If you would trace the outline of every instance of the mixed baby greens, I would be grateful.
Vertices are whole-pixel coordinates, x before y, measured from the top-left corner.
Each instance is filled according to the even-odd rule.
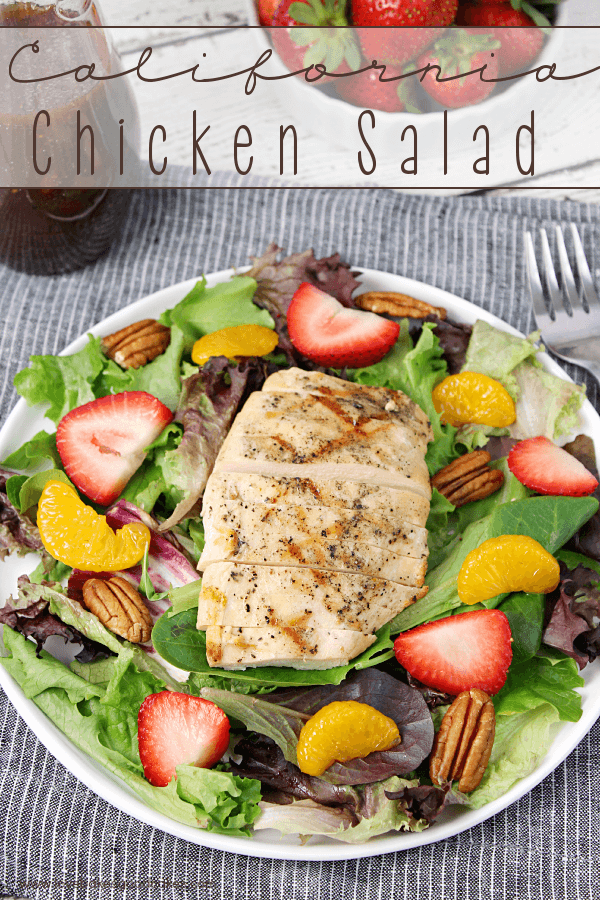
[[[29,698],[82,750],[126,782],[149,806],[182,823],[232,835],[249,835],[252,828],[277,828],[281,833],[325,834],[356,843],[391,830],[423,830],[449,801],[477,808],[500,796],[535,767],[548,750],[557,721],[577,721],[581,714],[579,668],[600,653],[599,613],[600,545],[596,498],[534,496],[507,470],[505,456],[512,440],[543,434],[555,440],[575,429],[583,390],[546,372],[536,359],[536,335],[525,341],[480,321],[472,328],[433,319],[412,330],[404,319],[396,346],[378,364],[341,373],[358,384],[385,386],[405,392],[429,415],[435,435],[425,457],[432,475],[459,455],[482,445],[492,450],[506,477],[499,493],[457,509],[434,489],[429,520],[429,593],[379,631],[375,644],[347,665],[319,671],[269,667],[230,672],[208,667],[204,634],[195,628],[199,585],[195,566],[203,546],[201,498],[211,467],[238,408],[269,372],[286,365],[308,366],[290,343],[284,314],[299,283],[309,280],[350,306],[358,281],[339,256],[317,261],[310,251],[280,260],[273,245],[248,273],[209,289],[203,278],[180,303],[160,318],[172,331],[166,352],[141,368],[124,370],[103,354],[99,338],[91,337],[80,352],[66,357],[37,356],[15,379],[16,388],[30,405],[45,404],[47,417],[55,424],[72,408],[110,393],[139,389],[153,394],[174,412],[174,420],[148,449],[146,459],[106,518],[114,529],[132,521],[143,521],[151,528],[151,546],[143,562],[126,573],[145,594],[155,621],[151,648],[140,649],[109,632],[80,602],[82,586],[89,573],[71,570],[46,554],[34,524],[36,505],[47,479],[66,479],[53,435],[43,430],[4,460],[0,478],[0,554],[39,552],[41,563],[0,612],[6,654],[0,661]],[[561,561],[561,584],[551,596],[516,593],[486,602],[505,611],[513,635],[513,660],[506,684],[493,699],[498,720],[491,761],[479,787],[467,796],[431,785],[423,764],[449,698],[412,682],[393,659],[393,635],[461,610],[455,579],[467,554],[484,540],[504,534],[529,534]],[[155,788],[144,778],[137,745],[137,714],[143,698],[167,687],[211,699],[227,713],[240,739],[232,756],[212,770],[181,766],[169,787]],[[347,695],[375,706],[399,722],[403,748],[332,767],[322,779],[300,774],[294,763],[299,730],[309,712]],[[517,403],[517,422],[508,429],[443,425],[430,396],[440,378],[464,368],[499,379]],[[190,349],[198,337],[224,327],[248,323],[277,328],[280,347],[264,360],[246,359],[238,364],[218,356],[200,368],[190,362]],[[69,667],[50,656],[42,647],[53,634],[81,648]],[[571,450],[594,466],[593,450],[581,436]]]

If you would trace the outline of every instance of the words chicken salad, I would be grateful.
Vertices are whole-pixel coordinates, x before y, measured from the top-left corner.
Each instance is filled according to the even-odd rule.
[[[600,654],[600,523],[595,445],[578,424],[584,389],[550,373],[537,360],[539,335],[518,338],[479,319],[472,327],[451,320],[444,309],[401,294],[365,289],[340,255],[317,260],[311,250],[286,256],[273,244],[249,269],[209,288],[204,277],[172,309],[89,341],[72,356],[36,356],[15,378],[15,387],[29,405],[42,405],[55,431],[42,431],[9,454],[0,467],[0,555],[38,553],[39,563],[0,610],[4,648],[0,662],[31,701],[62,729],[71,742],[127,784],[146,805],[186,825],[240,838],[262,829],[359,843],[392,831],[423,831],[452,804],[479,810],[533,771],[549,749],[557,724],[581,717],[581,670]],[[45,650],[61,639],[75,657],[68,664]]]

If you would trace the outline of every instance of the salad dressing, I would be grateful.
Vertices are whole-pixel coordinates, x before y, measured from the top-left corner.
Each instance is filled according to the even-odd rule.
[[[126,172],[136,165],[139,140],[139,119],[133,92],[125,78],[74,85],[74,80],[62,78],[44,85],[43,93],[37,84],[22,100],[22,91],[7,90],[0,99],[0,184],[31,184],[33,151],[33,121],[39,110],[46,110],[49,117],[41,116],[38,128],[39,164],[41,171],[53,160],[41,187],[0,187],[0,261],[19,271],[35,275],[54,275],[67,273],[92,263],[108,249],[120,230],[128,205],[129,191],[111,188],[119,164],[120,120],[128,122],[123,132],[123,165]],[[121,61],[102,28],[97,4],[72,0],[66,9],[60,9],[60,2],[42,4],[14,2],[3,5],[0,0],[0,26],[18,29],[40,28],[43,47],[58,73],[73,66],[67,52],[74,45],[48,29],[83,27],[88,29],[84,42],[90,58],[99,59],[102,68],[109,72],[117,71]],[[83,179],[77,176],[77,111],[83,126],[88,123],[93,127],[94,176],[80,187]],[[91,143],[88,131],[79,140],[81,173],[91,173]],[[22,52],[19,61],[21,69],[33,66],[27,77],[34,78],[33,58]],[[23,31],[23,45],[31,43],[31,32]]]

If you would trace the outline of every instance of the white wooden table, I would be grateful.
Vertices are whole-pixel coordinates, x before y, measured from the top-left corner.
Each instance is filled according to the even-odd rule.
[[[104,22],[109,26],[132,26],[115,30],[113,34],[126,66],[134,66],[145,47],[152,46],[154,71],[173,72],[173,59],[182,65],[201,58],[204,51],[209,51],[209,58],[235,60],[248,40],[248,33],[238,27],[247,24],[245,0],[162,0],[128,0],[101,0]],[[600,200],[600,115],[595,84],[582,79],[577,99],[580,112],[570,127],[578,130],[570,135],[570,146],[576,148],[575,157],[565,156],[564,143],[558,134],[550,138],[555,145],[552,152],[545,154],[544,164],[526,184],[537,188],[535,195],[595,202]],[[140,110],[143,133],[147,133],[157,121],[157,109],[169,135],[169,164],[190,165],[189,124],[181,111],[190,109],[183,92],[193,90],[193,84],[179,83],[175,89],[170,81],[148,87],[135,79],[133,83]],[[232,125],[245,122],[248,116],[248,99],[239,92],[225,90],[221,98],[214,90],[208,108],[203,107],[202,114],[212,128],[201,146],[218,159],[225,135],[230,136]],[[266,92],[252,99],[252,127],[278,133],[283,111]],[[323,167],[328,148],[320,136],[306,129],[298,134],[302,142],[305,177],[310,184],[312,160],[323,182]],[[600,25],[600,4],[595,0],[569,0],[569,25]],[[279,157],[266,154],[255,162],[253,174],[279,176]],[[600,27],[587,42],[587,64],[600,65],[600,32]],[[577,32],[571,32],[571,57],[578,62]],[[330,154],[331,184],[339,177],[334,154]],[[381,184],[389,184],[384,165],[378,172]],[[500,186],[490,193],[506,193]],[[590,45],[594,50],[597,41],[598,53],[590,54]],[[357,171],[354,176],[357,184],[361,173]],[[226,168],[233,169],[231,157]]]

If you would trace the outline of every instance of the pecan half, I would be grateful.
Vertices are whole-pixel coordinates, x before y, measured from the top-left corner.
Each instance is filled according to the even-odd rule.
[[[502,472],[488,466],[492,456],[486,451],[478,450],[467,454],[454,461],[439,471],[431,480],[432,485],[450,501],[455,507],[461,507],[467,503],[487,497],[499,490],[505,480]]]
[[[102,346],[105,353],[123,368],[137,368],[151,361],[164,352],[170,343],[170,329],[153,319],[143,319],[102,339]]]
[[[458,780],[458,789],[464,793],[472,791],[479,785],[489,761],[495,735],[495,714],[492,702],[487,694],[479,689],[471,689],[458,695],[444,716],[440,729],[436,735],[430,761],[430,776],[434,784],[440,785]]]
[[[426,318],[429,314],[445,320],[447,314],[446,309],[441,307],[437,307],[404,294],[392,292],[371,291],[360,295],[356,299],[356,303],[360,308],[377,313],[385,313],[397,317],[408,317],[418,319]]]
[[[152,628],[152,618],[140,594],[130,583],[120,576],[115,576],[107,581],[95,578],[87,580],[83,586],[83,598],[85,606],[112,632],[134,643],[144,643],[150,640]]]

